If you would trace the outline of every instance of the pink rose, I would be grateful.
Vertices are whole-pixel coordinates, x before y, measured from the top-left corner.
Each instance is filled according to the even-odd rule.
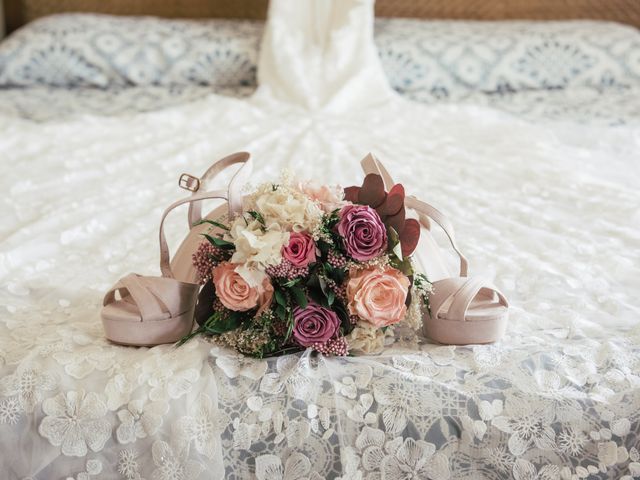
[[[309,347],[315,344],[322,344],[335,337],[339,330],[340,325],[340,321],[336,313],[315,303],[309,303],[306,308],[297,307],[293,310],[294,324],[292,335],[296,343],[304,347]]]
[[[367,205],[345,205],[340,212],[340,219],[337,225],[338,232],[343,238],[345,247],[348,254],[353,258],[359,261],[366,261],[375,258],[386,250],[387,246],[387,237],[386,228],[377,212]]]
[[[261,313],[270,305],[273,295],[273,288],[267,276],[259,287],[250,287],[240,274],[235,271],[236,265],[229,262],[223,262],[213,269],[212,276],[217,296],[225,307],[234,311],[247,311],[259,307],[257,314]]]
[[[297,267],[305,267],[316,261],[316,246],[312,237],[307,233],[292,232],[290,235],[289,243],[282,248],[282,256],[293,265]]]
[[[369,268],[350,272],[347,287],[347,295],[349,312],[379,328],[396,323],[403,319],[406,313],[406,301],[410,284],[409,279],[397,269],[390,267],[384,269],[376,268]]]

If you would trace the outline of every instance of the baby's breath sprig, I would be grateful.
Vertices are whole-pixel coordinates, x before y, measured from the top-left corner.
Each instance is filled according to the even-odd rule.
[[[331,246],[337,246],[335,239],[336,234],[334,229],[339,220],[339,210],[336,209],[331,212],[323,215],[321,220],[313,230],[312,236],[315,242],[322,241]]]
[[[347,270],[358,270],[370,268],[375,268],[384,269],[391,264],[391,260],[389,255],[385,254],[379,257],[369,260],[361,262],[354,260],[349,260],[347,263]]]
[[[426,307],[430,317],[431,317],[431,313],[429,297],[430,294],[433,293],[433,285],[428,279],[426,275],[422,273],[418,273],[414,275],[413,287],[418,294],[424,306]]]

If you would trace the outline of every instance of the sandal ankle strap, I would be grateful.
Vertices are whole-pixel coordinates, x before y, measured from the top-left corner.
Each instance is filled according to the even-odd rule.
[[[189,203],[191,206],[196,202],[200,202],[207,199],[218,199],[227,200],[226,192],[222,190],[213,190],[215,191],[201,192],[195,192],[190,196],[177,201],[170,205],[164,212],[161,219],[159,230],[160,258],[160,267],[163,277],[174,278],[174,276],[170,266],[170,254],[169,249],[164,232],[164,223],[167,216],[172,210],[181,205]]]
[[[446,234],[454,250],[460,258],[460,277],[466,277],[468,272],[468,262],[465,256],[461,252],[457,245],[453,226],[444,214],[431,205],[419,200],[414,196],[408,196],[404,198],[407,207],[412,209],[418,213],[420,222],[424,228],[429,228],[429,218],[436,222]],[[382,164],[373,154],[369,153],[360,163],[366,175],[372,173],[382,176],[386,191],[388,191],[393,187],[394,182],[390,174]]]
[[[212,164],[204,173],[200,178],[184,173],[180,176],[178,184],[182,188],[190,191],[195,195],[205,184],[210,182],[221,172],[227,168],[235,164],[241,164],[241,166],[230,180],[227,191],[227,198],[229,206],[229,217],[232,218],[242,212],[242,187],[249,181],[252,170],[252,161],[248,152],[237,152],[221,159]],[[188,215],[189,229],[202,220],[202,201],[195,201],[189,205]]]

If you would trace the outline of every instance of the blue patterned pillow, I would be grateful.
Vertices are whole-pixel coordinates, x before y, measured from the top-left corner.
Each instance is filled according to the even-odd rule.
[[[611,23],[584,21],[560,22],[474,22],[377,19],[374,36],[384,68],[394,89],[402,94],[421,101],[462,98],[480,92],[498,95],[525,90],[562,89],[575,87],[604,88],[626,88],[640,83],[640,33],[634,28]],[[42,85],[68,87],[85,86],[106,88],[132,85],[185,86],[194,84],[218,88],[255,87],[259,44],[263,29],[262,22],[230,20],[198,21],[82,14],[66,14],[44,18],[25,26],[0,44],[0,86],[21,86]]]
[[[461,98],[475,92],[498,94],[527,90],[562,89],[577,87],[606,88],[614,86],[626,88],[640,83],[640,32],[631,27],[613,23],[588,21],[552,22],[485,22],[429,21],[401,19],[378,19],[376,23],[375,38],[384,68],[394,89],[401,93],[423,101],[446,98]]]
[[[0,44],[0,86],[28,86],[40,84],[64,87],[86,86],[95,87],[158,85],[169,86],[194,84],[218,87],[255,86],[258,49],[263,27],[260,22],[232,20],[166,20],[149,17],[140,18],[82,14],[65,14],[43,18],[20,29]]]

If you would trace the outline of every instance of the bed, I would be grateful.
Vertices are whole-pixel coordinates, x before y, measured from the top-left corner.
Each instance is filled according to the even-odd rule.
[[[315,15],[338,33],[305,58],[299,49],[314,42],[303,34],[311,10],[298,2],[272,1],[270,19],[264,24],[265,3],[239,2],[245,20],[155,20],[68,14],[38,20],[0,45],[0,187],[3,191],[0,234],[0,470],[6,479],[343,479],[631,479],[640,477],[640,233],[638,229],[640,128],[640,34],[634,27],[600,20],[638,21],[632,3],[615,2],[596,18],[567,22],[474,23],[413,19],[377,19],[373,25],[372,1],[335,2],[333,18],[314,1]],[[461,347],[438,345],[398,330],[381,355],[342,359],[302,354],[259,360],[245,358],[203,340],[136,350],[106,342],[98,314],[104,290],[125,273],[157,274],[157,221],[165,206],[182,195],[175,184],[183,170],[198,175],[215,159],[236,150],[250,150],[256,162],[256,182],[276,178],[285,166],[306,177],[349,185],[361,178],[358,162],[369,150],[375,152],[406,187],[450,215],[474,271],[496,279],[510,298],[513,307],[507,336],[498,344]],[[60,52],[81,51],[54,77],[33,60],[44,45]],[[101,2],[122,7],[105,13],[181,15],[143,2]],[[545,12],[479,13],[492,20],[511,17],[563,19],[569,14]],[[170,52],[184,62],[184,42],[211,60],[198,66],[165,61]],[[341,82],[322,81],[323,65],[314,55],[335,60]],[[172,246],[184,236],[185,220],[173,217],[167,227]],[[95,44],[132,52],[131,56],[98,55]],[[48,2],[26,2],[29,21]],[[74,2],[57,2],[43,13],[62,12]],[[168,40],[168,51],[151,47]],[[101,43],[87,36],[101,30]],[[560,58],[555,70],[541,68]]]

